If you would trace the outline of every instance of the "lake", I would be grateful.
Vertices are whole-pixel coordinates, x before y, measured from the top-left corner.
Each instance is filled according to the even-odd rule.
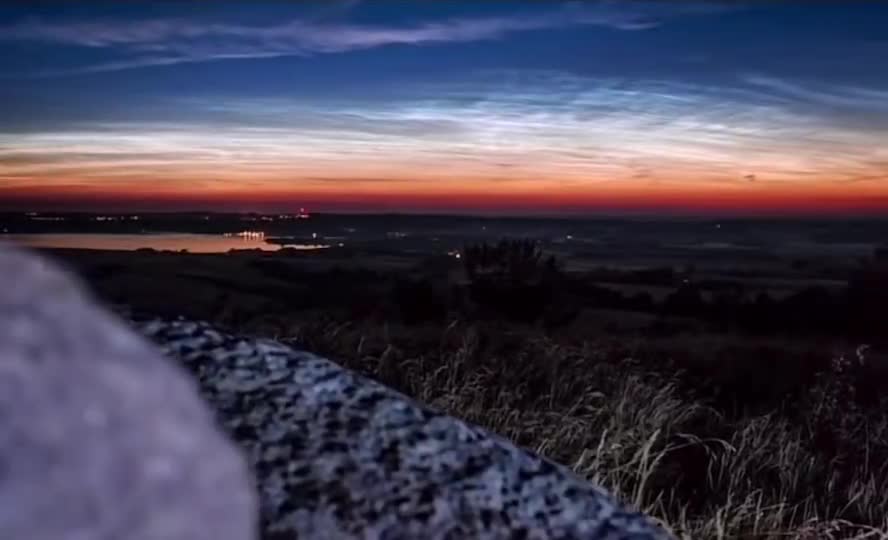
[[[176,251],[186,250],[192,253],[225,253],[233,249],[257,249],[265,251],[277,251],[283,247],[308,250],[323,249],[330,246],[318,244],[287,244],[283,246],[266,242],[263,238],[185,233],[126,234],[74,233],[49,233],[45,234],[10,234],[0,235],[0,240],[6,240],[36,248],[66,248],[112,250],[134,250],[142,248]]]

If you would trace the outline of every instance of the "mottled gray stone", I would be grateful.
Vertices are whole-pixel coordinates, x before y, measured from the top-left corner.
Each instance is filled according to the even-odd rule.
[[[418,538],[433,540],[458,539],[663,540],[671,537],[646,517],[625,507],[600,488],[581,479],[565,469],[480,428],[426,408],[395,391],[312,354],[271,341],[229,335],[203,322],[154,320],[138,323],[141,330],[195,374],[206,399],[213,405],[224,425],[246,451],[259,482],[263,528],[277,539],[312,540],[328,538],[404,540]]]
[[[212,415],[184,370],[162,357],[147,341],[94,305],[75,280],[45,260],[0,243],[0,491],[0,540],[248,540],[257,536],[256,504],[252,479],[241,454],[216,427]]]

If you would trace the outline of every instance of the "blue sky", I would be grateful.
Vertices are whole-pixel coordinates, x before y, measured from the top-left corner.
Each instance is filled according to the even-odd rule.
[[[875,2],[504,2],[364,1],[324,2],[17,3],[0,5],[0,193],[19,199],[122,200],[137,196],[202,205],[281,207],[305,203],[412,209],[526,209],[541,200],[551,209],[769,206],[852,208],[888,203],[888,4]]]

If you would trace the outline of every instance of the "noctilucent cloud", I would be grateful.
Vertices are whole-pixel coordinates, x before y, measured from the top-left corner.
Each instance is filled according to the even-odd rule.
[[[696,212],[854,214],[888,212],[888,3],[839,0],[828,2],[503,2],[362,1],[298,3],[24,3],[0,4],[0,207],[264,210],[443,211],[494,213]]]

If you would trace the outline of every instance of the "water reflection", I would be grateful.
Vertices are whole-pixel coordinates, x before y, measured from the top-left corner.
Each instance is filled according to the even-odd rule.
[[[7,240],[37,248],[65,248],[115,250],[134,250],[142,248],[176,251],[186,250],[192,253],[224,253],[234,249],[257,249],[265,251],[276,251],[285,248],[310,250],[323,249],[330,246],[319,244],[287,244],[283,246],[267,243],[263,237],[213,235],[184,233],[132,234],[70,233],[50,233],[48,234],[14,234],[0,235],[0,239]]]

